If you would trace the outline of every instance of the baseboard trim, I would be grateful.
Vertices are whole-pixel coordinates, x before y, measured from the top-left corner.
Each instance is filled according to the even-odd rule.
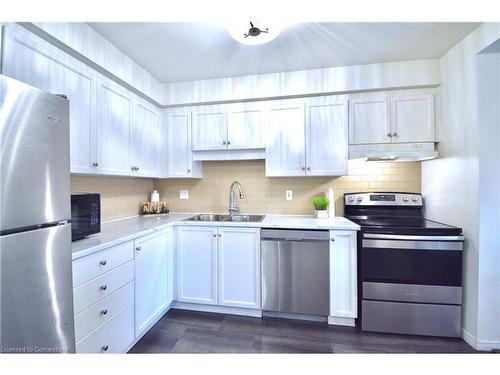
[[[330,325],[334,325],[347,326],[354,327],[355,325],[355,319],[353,318],[340,317],[328,316],[328,324]]]
[[[462,337],[467,344],[468,344],[476,350],[480,351],[484,351],[491,352],[495,350],[499,350],[500,348],[500,341],[479,341],[471,334],[463,328],[462,329]]]
[[[176,309],[197,311],[237,315],[255,317],[262,318],[262,310],[257,310],[241,308],[221,306],[208,305],[191,303],[187,303],[175,301],[169,306]]]

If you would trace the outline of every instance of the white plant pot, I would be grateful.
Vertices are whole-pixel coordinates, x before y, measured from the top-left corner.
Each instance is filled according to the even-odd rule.
[[[328,219],[328,211],[326,210],[315,210],[315,217],[318,219]]]

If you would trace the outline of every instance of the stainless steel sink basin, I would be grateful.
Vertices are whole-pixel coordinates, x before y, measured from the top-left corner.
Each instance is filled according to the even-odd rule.
[[[260,222],[264,219],[265,215],[233,215],[231,216],[227,216],[223,221],[227,222],[231,221],[232,222]]]
[[[201,214],[186,219],[183,221],[194,221],[213,222],[219,222],[224,220],[226,218],[230,216],[228,215],[208,214]]]

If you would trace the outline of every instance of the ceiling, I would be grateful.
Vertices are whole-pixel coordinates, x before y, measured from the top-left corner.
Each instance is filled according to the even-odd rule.
[[[479,23],[301,23],[284,28],[277,38],[266,44],[254,46],[240,44],[231,38],[225,26],[220,24],[194,23],[89,23],[90,26],[159,80],[165,82],[196,80],[320,68],[418,59],[437,58],[441,56],[479,25]]]

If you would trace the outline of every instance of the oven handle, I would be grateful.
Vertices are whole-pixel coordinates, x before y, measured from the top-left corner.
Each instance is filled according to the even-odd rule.
[[[423,250],[446,251],[463,251],[463,241],[415,241],[409,240],[403,241],[397,240],[375,239],[363,239],[362,244],[363,249],[370,248],[405,250]]]
[[[381,234],[363,233],[363,238],[370,239],[378,239],[397,240],[401,240],[424,241],[463,241],[465,237],[461,236],[431,236],[409,235],[401,235],[385,234]]]

